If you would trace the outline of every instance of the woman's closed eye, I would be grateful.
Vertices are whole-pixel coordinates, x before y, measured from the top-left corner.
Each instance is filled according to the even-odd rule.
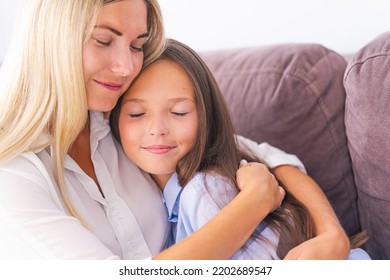
[[[134,52],[143,52],[143,46],[136,46],[132,45],[131,47],[130,45],[130,50]]]
[[[107,40],[106,42],[106,40],[96,39],[96,38],[94,39],[97,45],[100,46],[106,47],[110,46],[111,42],[112,41]]]
[[[112,41],[108,40],[96,39],[94,39],[97,45],[103,47],[107,47],[111,45]],[[143,52],[143,46],[141,45],[132,45],[128,48],[133,52]]]
[[[146,43],[147,37],[142,37],[144,38],[140,38],[132,42],[130,46],[130,50],[134,52],[143,52],[144,50],[144,44]]]

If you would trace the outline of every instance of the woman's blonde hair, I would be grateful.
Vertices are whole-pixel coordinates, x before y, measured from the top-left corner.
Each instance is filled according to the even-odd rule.
[[[52,144],[55,178],[65,203],[71,214],[79,218],[72,206],[65,192],[63,174],[63,162],[70,147],[86,124],[88,117],[88,111],[83,73],[82,56],[82,49],[84,44],[89,37],[97,20],[100,8],[104,5],[122,0],[23,0],[20,4],[18,19],[13,38],[6,58],[0,70],[0,165],[25,152],[39,150]],[[148,11],[148,32],[151,34],[144,47],[145,61],[147,64],[161,53],[164,42],[164,36],[161,13],[157,0],[144,0]],[[48,134],[52,137],[42,137]]]

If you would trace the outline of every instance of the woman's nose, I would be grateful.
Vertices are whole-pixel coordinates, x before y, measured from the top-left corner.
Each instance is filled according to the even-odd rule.
[[[131,75],[132,72],[133,74],[134,68],[133,54],[130,52],[128,48],[127,51],[123,52],[118,52],[115,56],[114,62],[113,63],[111,67],[111,69],[114,73],[118,74],[122,77],[127,77]]]

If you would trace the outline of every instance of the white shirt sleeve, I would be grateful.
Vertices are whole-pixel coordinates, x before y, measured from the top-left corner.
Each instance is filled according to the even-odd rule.
[[[239,135],[236,135],[239,149],[244,152],[267,164],[270,168],[274,168],[278,166],[285,165],[291,165],[296,167],[303,172],[306,173],[306,170],[303,164],[297,156],[287,153],[265,142],[259,144],[249,139]]]
[[[24,158],[20,157],[14,160],[14,165],[20,169],[12,168],[12,163],[7,163],[6,167],[0,168],[0,253],[0,259],[119,259],[107,247],[92,234],[76,219],[66,213],[58,202],[44,176],[35,165]]]

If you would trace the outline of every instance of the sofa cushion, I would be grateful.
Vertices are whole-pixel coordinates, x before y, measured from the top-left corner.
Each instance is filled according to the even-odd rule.
[[[355,54],[349,62],[345,75],[344,81],[347,94],[345,121],[349,147],[353,164],[356,185],[358,192],[358,202],[362,227],[367,230],[370,236],[367,249],[371,256],[376,259],[390,259],[390,112],[390,33],[385,33],[373,40]]]
[[[215,76],[227,101],[238,133],[258,142],[267,142],[299,157],[305,165],[308,173],[321,187],[327,196],[346,231],[351,234],[360,230],[357,208],[356,193],[345,133],[344,117],[345,92],[342,84],[346,61],[338,54],[320,45],[314,44],[285,44],[270,46],[205,52],[200,53]]]

